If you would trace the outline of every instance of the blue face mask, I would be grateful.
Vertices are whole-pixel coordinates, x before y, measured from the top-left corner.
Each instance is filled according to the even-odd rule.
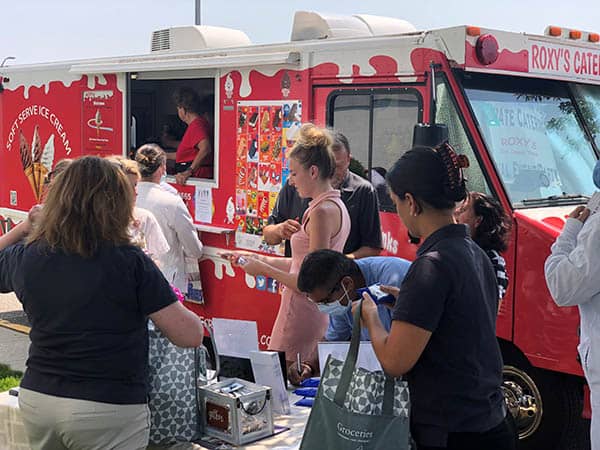
[[[325,313],[331,315],[337,315],[346,314],[348,310],[350,310],[352,306],[352,302],[349,297],[346,289],[343,283],[341,283],[344,293],[339,299],[332,302],[326,303],[318,303],[317,305],[320,312]],[[344,305],[340,302],[345,298],[343,297],[348,297],[348,304]]]
[[[599,190],[600,188],[600,160],[598,160],[595,165],[594,169],[593,170],[593,181],[595,185]]]

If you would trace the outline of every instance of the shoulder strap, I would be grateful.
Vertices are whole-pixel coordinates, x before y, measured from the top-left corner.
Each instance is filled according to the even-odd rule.
[[[342,371],[339,383],[335,394],[334,401],[338,406],[342,407],[349,388],[350,383],[353,376],[357,361],[360,341],[360,320],[363,300],[361,299],[358,306],[354,311],[352,335],[350,346]]]

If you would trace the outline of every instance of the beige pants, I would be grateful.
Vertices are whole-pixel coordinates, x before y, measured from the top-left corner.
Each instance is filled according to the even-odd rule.
[[[103,450],[107,449],[124,450],[145,449],[148,444],[150,427],[150,413],[146,404],[124,405],[104,403],[52,396],[21,388],[19,395],[19,407],[32,450]]]

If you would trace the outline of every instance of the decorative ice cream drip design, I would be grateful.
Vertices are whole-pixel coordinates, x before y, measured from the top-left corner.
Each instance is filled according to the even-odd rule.
[[[291,80],[287,71],[285,71],[282,77],[281,82],[281,90],[282,96],[287,99],[290,93],[291,84]]]
[[[208,258],[214,263],[214,274],[217,279],[222,280],[224,274],[223,269],[225,269],[225,273],[230,277],[235,277],[235,273],[232,264],[227,260],[223,258],[217,257],[212,257]]]
[[[231,100],[231,99],[233,95],[234,87],[234,83],[232,79],[230,74],[227,74],[224,87],[226,95],[227,98]]]
[[[256,287],[256,279],[254,276],[250,275],[247,273],[245,273],[245,282],[248,288],[253,289]]]

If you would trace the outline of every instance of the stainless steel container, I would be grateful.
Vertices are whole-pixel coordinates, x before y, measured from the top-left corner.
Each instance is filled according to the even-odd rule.
[[[274,428],[271,398],[271,389],[260,385],[236,378],[232,378],[227,380],[199,388],[199,406],[201,410],[203,429],[204,433],[235,445],[242,445],[273,434]]]

